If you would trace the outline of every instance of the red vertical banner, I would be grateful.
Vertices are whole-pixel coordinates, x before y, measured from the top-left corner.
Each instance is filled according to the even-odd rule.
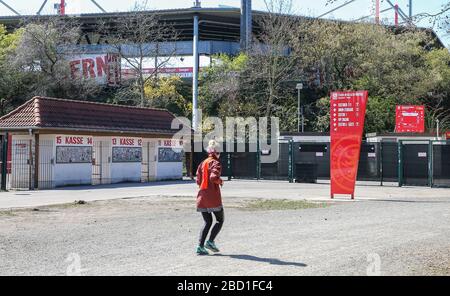
[[[401,106],[396,106],[396,126],[395,131],[398,133],[425,133],[425,106],[405,106],[399,105]]]
[[[355,187],[364,125],[367,101],[368,101],[368,91],[350,91],[348,92],[335,92],[331,93],[330,110],[330,125],[331,147],[330,169],[331,183],[331,199],[337,194],[346,194],[351,195],[354,200]]]

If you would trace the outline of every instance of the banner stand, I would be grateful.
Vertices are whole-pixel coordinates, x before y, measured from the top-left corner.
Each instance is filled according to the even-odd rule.
[[[351,195],[351,199],[355,200],[355,188],[363,134],[366,109],[368,98],[368,91],[348,91],[346,92],[332,92],[330,98],[330,129],[331,143],[330,168],[331,190],[330,189],[331,198],[334,199],[336,194],[340,194]]]

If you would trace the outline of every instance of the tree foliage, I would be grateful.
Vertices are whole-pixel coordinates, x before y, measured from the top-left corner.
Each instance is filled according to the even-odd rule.
[[[179,116],[188,116],[192,110],[191,104],[186,101],[184,92],[183,83],[180,77],[176,76],[172,76],[168,77],[156,78],[154,80],[148,81],[145,86],[145,97],[148,105],[153,107],[166,109]]]
[[[397,30],[382,26],[364,23],[347,23],[309,19],[287,25],[272,20],[270,14],[263,21],[264,33],[255,37],[255,49],[235,58],[222,56],[208,71],[203,83],[201,93],[207,112],[221,116],[229,114],[243,114],[250,116],[274,115],[280,117],[283,130],[296,131],[297,113],[297,101],[295,83],[301,80],[306,87],[302,92],[302,105],[306,107],[307,130],[325,131],[329,130],[329,92],[336,90],[368,90],[370,95],[367,113],[366,132],[385,132],[394,130],[395,104],[426,104],[430,115],[443,117],[450,106],[450,55],[448,50],[436,47],[436,41],[424,30],[409,29]],[[262,39],[266,47],[259,46]],[[275,20],[281,16],[276,14]]]

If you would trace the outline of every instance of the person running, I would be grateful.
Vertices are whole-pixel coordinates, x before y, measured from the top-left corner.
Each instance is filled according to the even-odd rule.
[[[213,252],[218,252],[220,251],[215,244],[215,239],[219,233],[224,223],[224,212],[222,203],[220,186],[223,186],[223,181],[221,178],[221,164],[219,160],[220,156],[218,143],[212,139],[207,147],[208,158],[206,159],[198,166],[196,182],[200,188],[197,197],[197,211],[201,213],[204,221],[204,225],[200,232],[199,243],[196,251],[198,255],[209,255],[207,248]],[[213,223],[213,213],[217,221],[212,229],[208,242],[206,239]]]

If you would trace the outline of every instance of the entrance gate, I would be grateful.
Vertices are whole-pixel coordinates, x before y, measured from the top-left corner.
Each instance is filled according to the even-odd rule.
[[[34,157],[33,153],[34,149],[34,144],[32,140],[18,140],[12,140],[11,149],[11,158],[10,177],[10,181],[8,185],[12,188],[25,190],[29,190],[33,189],[34,185],[34,164]]]
[[[423,142],[417,141],[400,141],[401,150],[400,160],[402,164],[401,169],[402,180],[400,185],[415,186],[430,186],[429,161],[429,153],[430,141]]]
[[[110,170],[111,164],[111,140],[94,140],[92,167],[92,185],[107,184],[111,184],[111,168]]]

